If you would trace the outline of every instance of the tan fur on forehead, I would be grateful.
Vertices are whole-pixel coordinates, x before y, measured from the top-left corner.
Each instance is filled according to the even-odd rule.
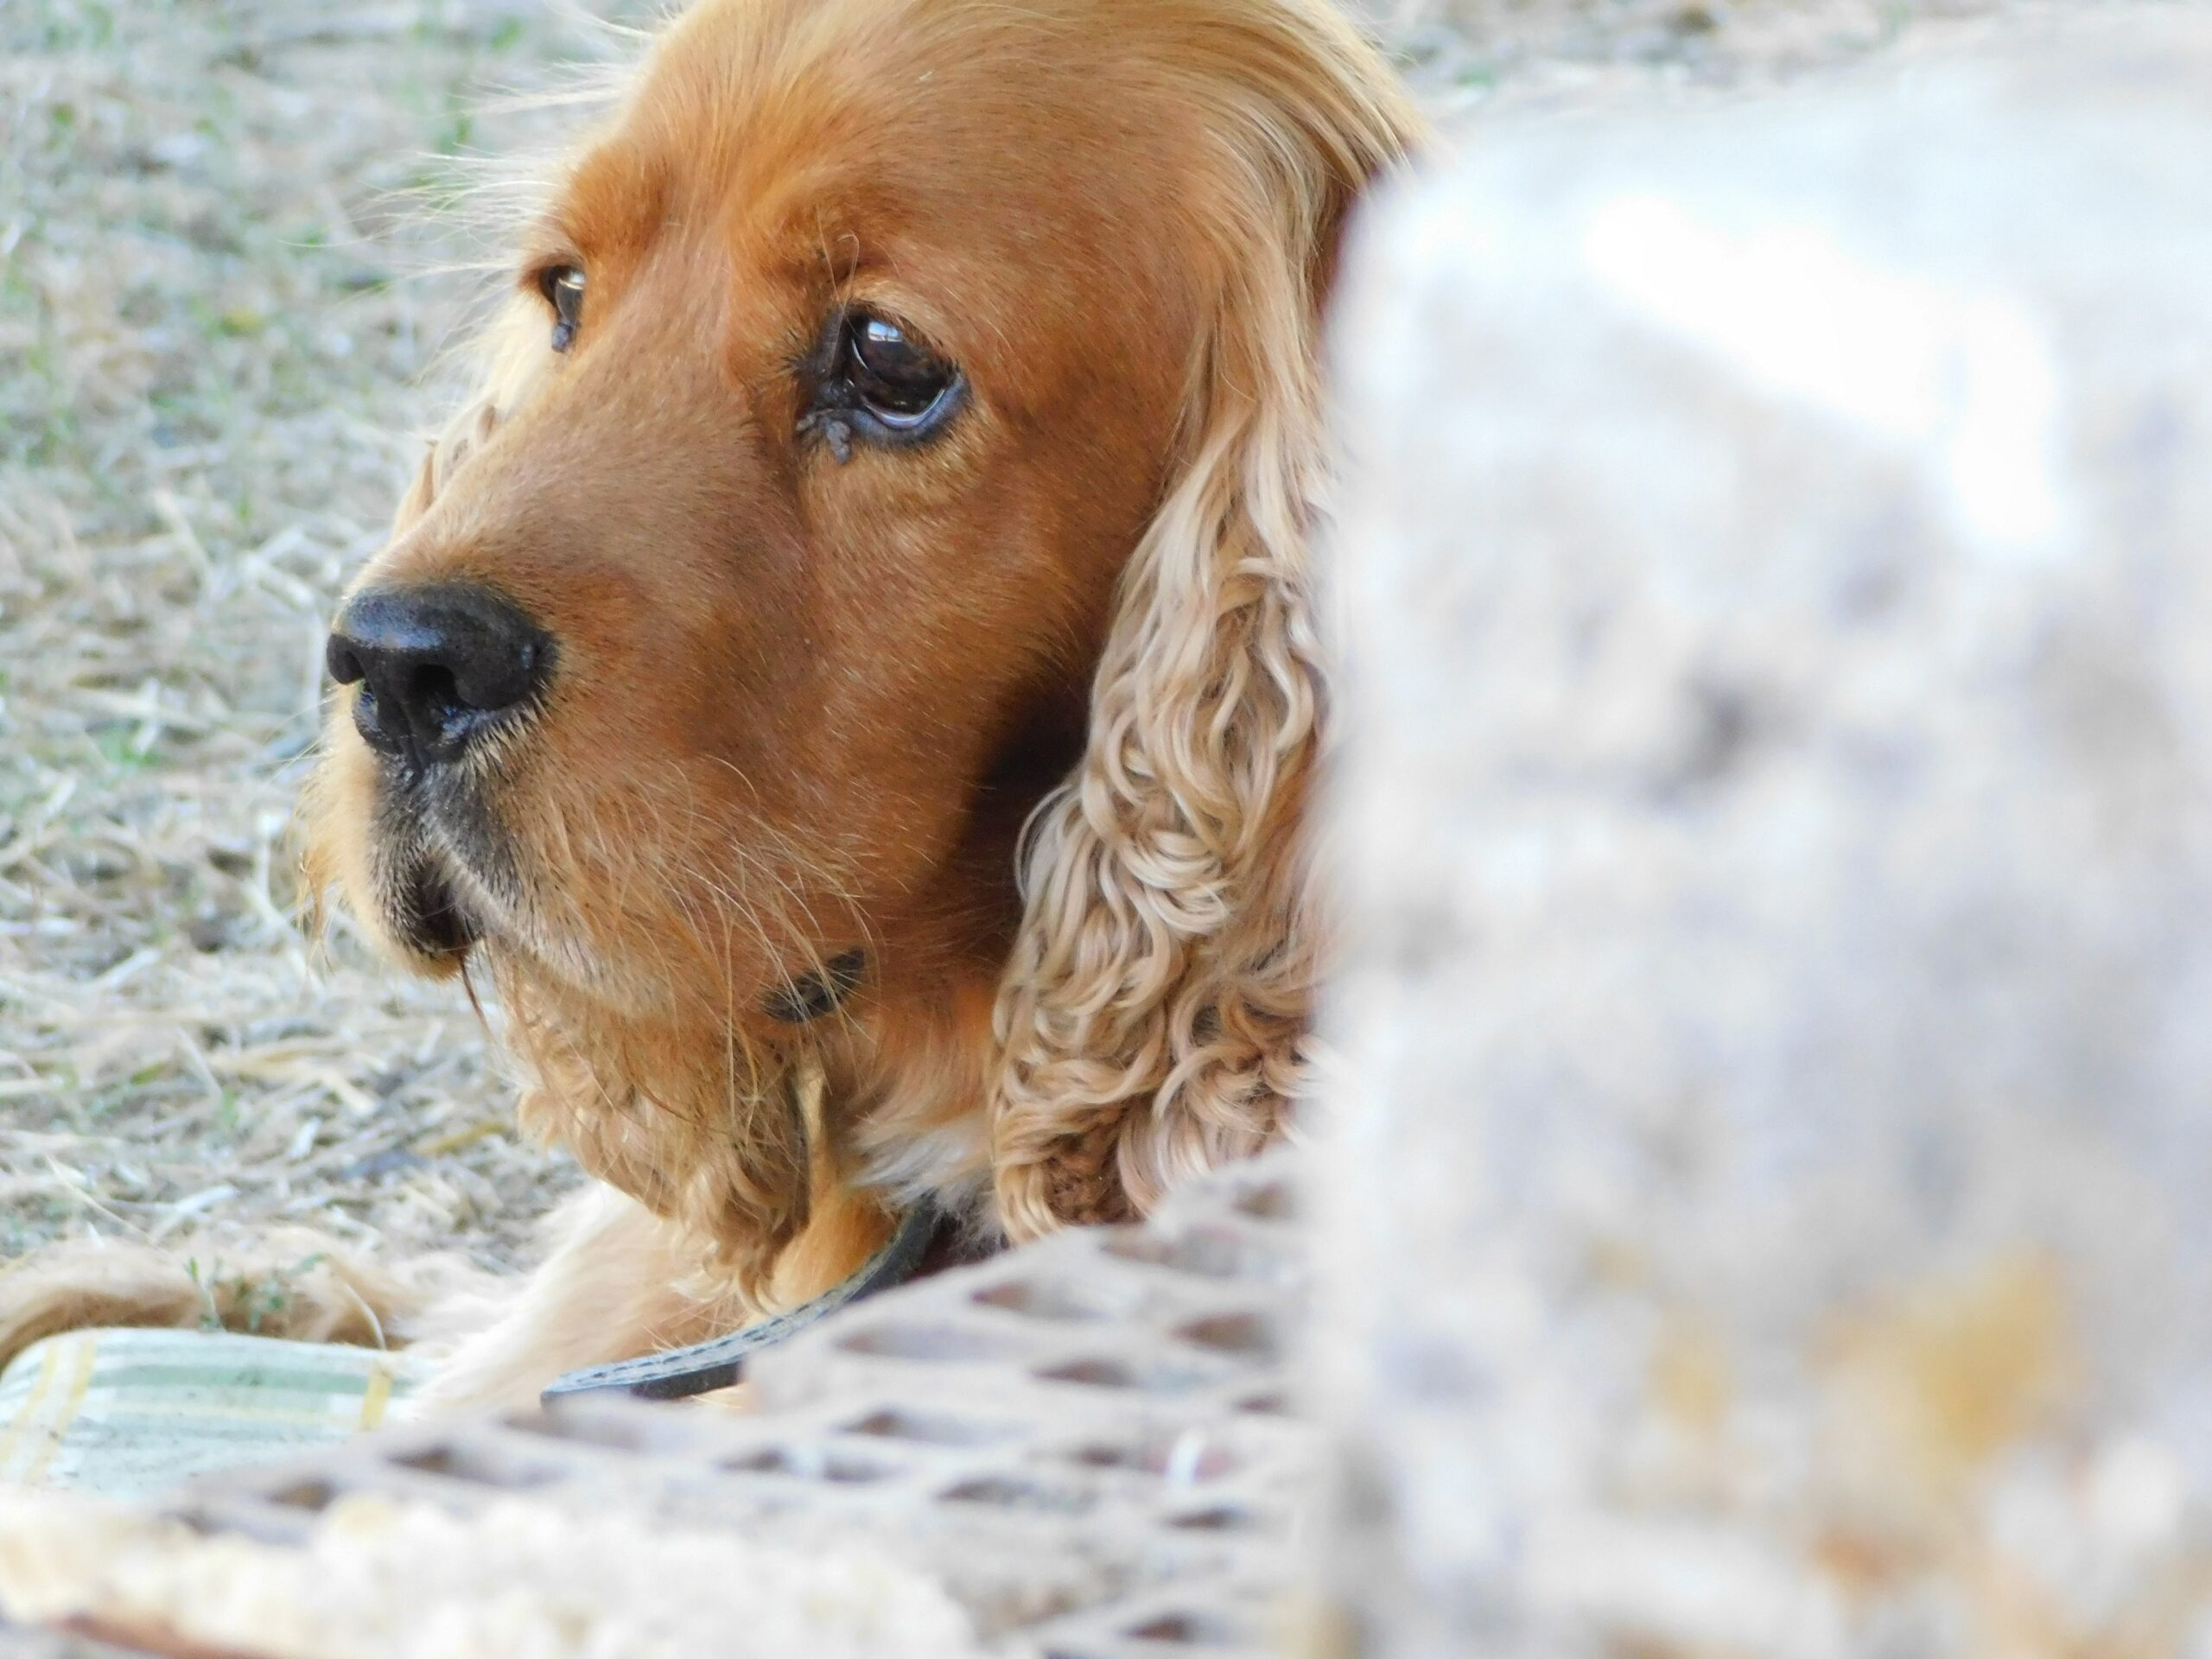
[[[558,667],[543,702],[479,766],[496,858],[448,825],[379,830],[382,783],[340,701],[309,810],[311,869],[409,955],[392,886],[407,859],[460,896],[534,1079],[525,1119],[699,1244],[702,1258],[750,1296],[808,1224],[823,1179],[965,1199],[989,1191],[1014,1233],[1142,1211],[1177,1179],[1276,1134],[1298,1096],[1322,935],[1298,831],[1327,708],[1306,546],[1322,480],[1316,330],[1340,226],[1354,196],[1412,143],[1417,125],[1383,64],[1319,0],[707,0],[666,30],[612,115],[556,175],[544,215],[520,231],[518,293],[488,337],[483,394],[434,450],[366,583],[475,581],[518,603],[553,640]],[[965,400],[942,434],[918,446],[809,437],[807,368],[850,308],[888,316],[960,369]],[[867,963],[849,1004],[804,1027],[770,1018],[775,992],[849,949]],[[587,272],[581,330],[557,354],[537,273],[565,264]],[[821,1077],[828,1104],[811,1128],[794,1106],[799,1078]]]

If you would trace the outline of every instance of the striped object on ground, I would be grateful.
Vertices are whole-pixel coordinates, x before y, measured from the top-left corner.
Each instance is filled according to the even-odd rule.
[[[160,1493],[200,1474],[270,1460],[300,1449],[336,1442],[383,1422],[389,1405],[414,1380],[405,1356],[341,1346],[292,1343],[235,1334],[159,1330],[95,1330],[57,1335],[27,1350],[0,1375],[0,1483],[61,1487],[128,1498]]]

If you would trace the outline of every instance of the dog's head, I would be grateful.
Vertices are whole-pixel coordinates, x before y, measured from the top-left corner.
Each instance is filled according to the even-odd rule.
[[[1313,967],[1291,833],[1314,734],[1319,678],[1302,548],[1318,464],[1313,327],[1342,215],[1411,131],[1386,70],[1318,0],[705,0],[664,34],[611,120],[568,165],[525,243],[483,399],[432,455],[391,545],[360,574],[330,639],[338,702],[310,812],[310,865],[401,957],[433,974],[484,960],[545,1084],[537,1103],[597,1173],[717,1240],[750,1277],[804,1218],[808,1149],[786,1078],[803,1060],[828,1069],[844,1152],[921,1180],[981,1170],[995,1130],[1006,1217],[1017,1231],[1141,1205],[1180,1168],[1256,1142],[1291,1090]]]

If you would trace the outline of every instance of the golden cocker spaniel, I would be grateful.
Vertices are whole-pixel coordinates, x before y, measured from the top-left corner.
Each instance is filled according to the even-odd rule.
[[[1141,1215],[1179,1179],[1268,1142],[1301,1096],[1320,940],[1300,824],[1328,709],[1308,543],[1324,480],[1316,331],[1347,210],[1414,142],[1418,123],[1387,64],[1325,0],[700,0],[659,36],[612,116],[580,145],[521,239],[513,295],[491,333],[482,395],[431,451],[389,544],[358,576],[330,637],[336,700],[308,807],[308,869],[413,969],[489,976],[526,1075],[524,1125],[570,1149],[599,1184],[568,1205],[550,1260],[450,1355],[434,1392],[442,1402],[528,1400],[558,1372],[711,1337],[836,1284],[925,1196],[987,1236]]]

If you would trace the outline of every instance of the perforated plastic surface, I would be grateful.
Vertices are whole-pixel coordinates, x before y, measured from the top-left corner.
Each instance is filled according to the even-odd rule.
[[[280,1541],[302,1536],[316,1512],[342,1493],[379,1491],[467,1510],[505,1493],[600,1510],[616,1503],[686,1526],[726,1526],[781,1541],[862,1537],[932,1573],[970,1609],[981,1630],[1009,1652],[1070,1659],[1135,1659],[1193,1651],[1227,1659],[1269,1652],[1291,1567],[1289,1543],[1314,1464],[1312,1433],[1289,1413],[1285,1344],[1305,1301],[1306,1265],[1287,1153],[1230,1169],[1172,1202],[1146,1227],[1076,1231],[894,1291],[836,1315],[757,1364],[754,1414],[586,1398],[524,1415],[397,1428],[276,1467],[202,1484],[180,1506],[198,1524]]]

